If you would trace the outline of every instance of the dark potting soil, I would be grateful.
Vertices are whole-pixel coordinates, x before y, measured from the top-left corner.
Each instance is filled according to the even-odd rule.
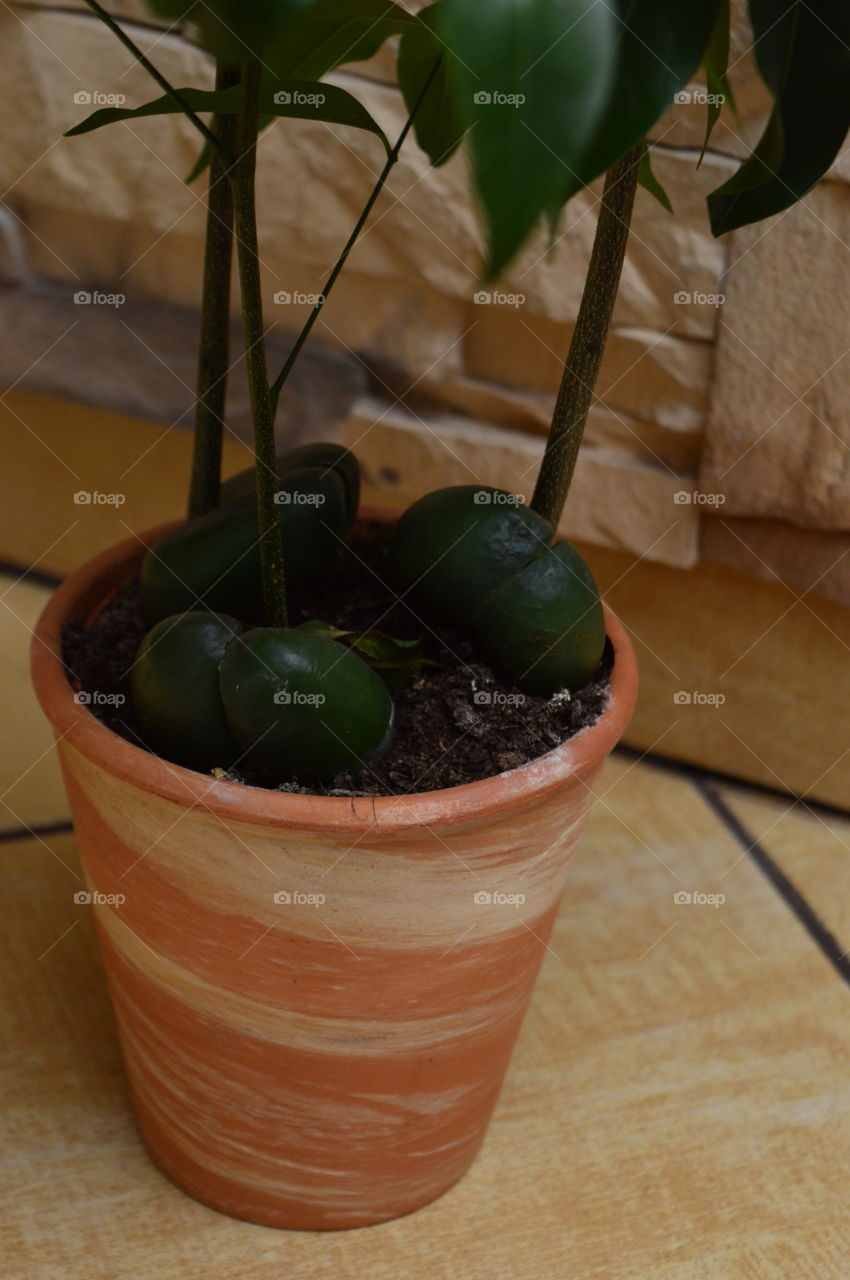
[[[519,766],[548,752],[599,717],[607,701],[613,653],[609,640],[595,677],[579,692],[547,698],[528,695],[501,679],[462,634],[417,616],[389,590],[384,564],[387,527],[377,523],[358,524],[348,546],[342,546],[323,579],[290,593],[291,625],[317,618],[343,629],[363,631],[373,628],[399,639],[420,639],[432,664],[420,667],[409,686],[394,695],[396,707],[394,742],[388,754],[376,765],[360,772],[339,774],[327,785],[305,785],[297,778],[272,777],[240,765],[230,770],[226,760],[215,774],[238,782],[305,794],[384,796],[435,790],[480,780]],[[64,624],[63,653],[70,680],[88,699],[89,709],[114,732],[148,750],[133,710],[129,673],[138,647],[147,629],[141,610],[138,581],[131,582],[102,609],[88,631],[75,621]]]

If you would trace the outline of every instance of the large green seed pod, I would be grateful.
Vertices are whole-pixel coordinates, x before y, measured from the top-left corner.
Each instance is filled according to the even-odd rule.
[[[478,485],[462,485],[440,489],[422,497],[403,513],[393,531],[388,552],[390,572],[397,587],[410,592],[411,600],[462,625],[469,625],[481,601],[508,577],[515,573],[552,540],[553,532],[548,522],[504,490]]]
[[[337,642],[299,629],[259,628],[245,633],[229,646],[219,669],[219,686],[230,731],[243,758],[281,778],[293,775],[319,781],[332,779],[339,771],[366,767],[383,757],[391,742],[394,705],[383,681],[350,649]]]
[[[150,624],[171,615],[204,607],[252,619],[258,614],[262,597],[258,523],[254,493],[248,493],[159,537],[146,552],[141,568],[142,607]],[[287,586],[296,585],[325,565],[350,525],[345,483],[337,470],[314,467],[289,471],[279,481],[278,496]]]
[[[227,724],[218,686],[218,668],[229,644],[242,630],[236,618],[206,611],[197,611],[166,618],[153,627],[144,638],[137,653],[131,676],[134,708],[148,744],[167,758],[200,771],[229,766],[237,755]]]
[[[297,447],[277,456],[277,471],[280,482],[290,471],[320,467],[323,471],[331,469],[338,474],[345,488],[345,505],[349,526],[355,520],[360,500],[360,469],[355,455],[342,446],[332,442],[316,442]],[[252,466],[227,479],[221,486],[220,505],[255,492],[255,472]]]
[[[562,689],[576,690],[591,678],[601,659],[605,641],[605,624],[598,588],[590,570],[580,553],[570,544],[562,540],[543,551],[503,583],[482,602],[471,622],[487,657],[525,692],[548,696]]]

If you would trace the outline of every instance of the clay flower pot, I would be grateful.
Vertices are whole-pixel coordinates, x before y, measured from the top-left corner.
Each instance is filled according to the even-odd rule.
[[[606,624],[616,652],[610,701],[599,722],[525,767],[465,786],[397,798],[355,799],[293,795],[227,783],[172,765],[117,737],[75,700],[60,659],[60,626],[66,617],[88,621],[139,566],[141,543],[134,537],[90,561],[55,592],[38,625],[33,650],[34,681],[41,705],[53,725],[98,931],[141,1133],[156,1165],[182,1189],[217,1210],[258,1223],[293,1228],[350,1228],[394,1218],[432,1201],[464,1175],[481,1144],[539,968],[596,776],[632,714],[637,682],[633,650],[619,621],[609,611]]]

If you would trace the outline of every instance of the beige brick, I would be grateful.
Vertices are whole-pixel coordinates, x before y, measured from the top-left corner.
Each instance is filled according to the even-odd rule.
[[[802,529],[778,521],[746,520],[706,514],[702,525],[701,558],[705,562],[724,565],[749,576],[784,584],[796,592],[813,595],[846,606],[850,605],[850,533]]]
[[[707,408],[711,373],[712,348],[709,342],[688,340],[642,328],[614,327],[609,336],[596,393],[607,406],[682,433],[700,433]],[[554,395],[559,387],[573,327],[528,314],[525,308],[473,305],[464,342],[464,361],[471,375],[515,388],[525,388]]]
[[[846,391],[849,367],[850,297],[845,286],[850,248],[850,190],[842,184],[824,182],[799,205],[765,225],[734,232],[731,238],[727,301],[723,310],[701,488],[725,495],[724,515],[777,520],[828,530],[850,529],[850,408]]]
[[[545,437],[549,430],[555,397],[519,391],[502,385],[462,376],[445,378],[421,379],[412,392],[406,392],[407,380],[388,381],[388,386],[406,405],[426,418],[435,405],[443,409],[458,410],[476,419]],[[598,404],[591,408],[585,428],[584,443],[586,447],[598,447],[636,461],[668,468],[673,472],[694,472],[698,464],[701,440],[700,432],[671,430]]]

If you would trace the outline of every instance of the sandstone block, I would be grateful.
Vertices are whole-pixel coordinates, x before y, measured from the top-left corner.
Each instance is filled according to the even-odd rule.
[[[803,202],[766,225],[743,229],[731,235],[726,305],[722,314],[701,487],[725,495],[724,515],[777,520],[834,531],[850,529],[850,407],[847,396],[850,296],[842,283],[846,275],[850,234],[850,189],[832,182],[819,185]]]

